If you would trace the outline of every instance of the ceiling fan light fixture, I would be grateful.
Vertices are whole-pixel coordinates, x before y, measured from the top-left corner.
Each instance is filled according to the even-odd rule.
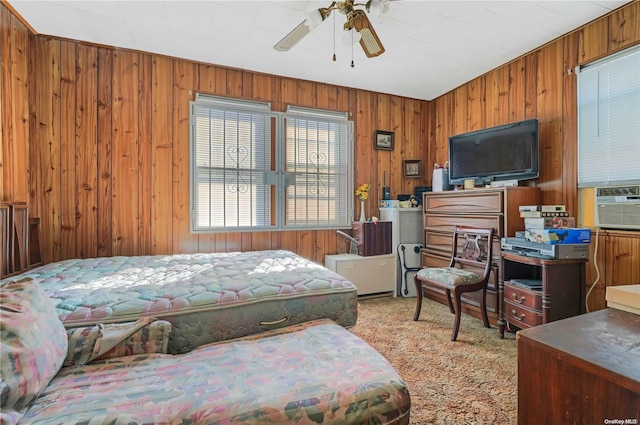
[[[366,14],[365,10],[356,8],[364,6],[368,12],[373,8],[374,13],[385,13],[388,9],[388,0],[369,0],[365,3],[355,3],[355,0],[345,0],[343,1],[334,1],[326,8],[315,9],[307,15],[306,19],[295,28],[273,47],[278,51],[288,51],[317,26],[331,15],[332,11],[338,11],[346,16],[346,21],[344,25],[344,30],[350,32],[351,38],[346,33],[342,39],[343,44],[352,44],[358,40],[367,57],[377,57],[386,51],[382,44]],[[334,16],[334,61],[335,59],[335,14]]]
[[[389,4],[388,0],[369,0],[366,4],[366,10],[374,16],[380,16],[387,13],[389,10]]]
[[[307,16],[305,20],[306,21],[308,26],[312,29],[318,26],[326,17],[322,13],[320,9],[314,9],[314,10],[310,12]]]

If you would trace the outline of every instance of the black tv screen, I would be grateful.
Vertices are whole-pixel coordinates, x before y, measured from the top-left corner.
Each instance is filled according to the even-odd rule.
[[[463,184],[465,179],[474,179],[476,185],[483,185],[502,180],[523,180],[537,178],[539,174],[539,152],[538,119],[532,119],[462,134],[449,137],[449,178],[451,184]]]

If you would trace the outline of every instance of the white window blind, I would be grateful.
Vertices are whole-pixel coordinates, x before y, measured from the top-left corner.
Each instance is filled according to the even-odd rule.
[[[190,138],[191,160],[191,228],[193,232],[288,229],[294,228],[309,229],[349,227],[351,221],[353,206],[353,128],[344,113],[298,108],[290,114],[271,112],[270,104],[198,95],[191,105],[191,129]]]
[[[340,227],[349,226],[351,221],[352,195],[353,189],[351,167],[351,124],[347,122],[332,122],[327,120],[305,119],[289,116],[285,117],[284,170],[288,180],[285,192],[285,227],[311,226],[316,227]]]
[[[640,46],[636,46],[578,69],[578,186],[588,187],[640,181]]]

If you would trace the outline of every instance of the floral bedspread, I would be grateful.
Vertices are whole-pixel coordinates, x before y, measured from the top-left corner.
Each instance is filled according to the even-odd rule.
[[[48,264],[23,274],[41,286],[54,301],[60,318],[67,327],[136,320],[143,316],[167,317],[189,311],[201,311],[218,307],[227,307],[238,304],[251,304],[266,300],[302,297],[310,294],[355,293],[356,287],[343,277],[315,263],[286,250],[268,250],[264,251],[123,257],[123,256],[82,259],[72,259]]]
[[[382,355],[348,330],[329,320],[324,319],[279,329],[226,342],[207,345],[183,355],[149,354],[102,361],[83,366],[64,367],[29,409],[19,424],[50,423],[78,424],[83,423],[162,424],[319,424],[409,424],[410,397],[404,382]]]

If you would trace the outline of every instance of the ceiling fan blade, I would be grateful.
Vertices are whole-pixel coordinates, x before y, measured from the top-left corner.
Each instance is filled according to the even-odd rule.
[[[384,47],[381,42],[371,23],[363,10],[354,10],[351,15],[351,21],[353,26],[361,35],[360,44],[364,51],[366,56],[370,58],[378,56],[385,52]]]
[[[277,43],[275,44],[273,48],[278,51],[288,51],[307,35],[311,32],[311,29],[307,22],[307,20],[305,19],[289,33],[284,37]]]

